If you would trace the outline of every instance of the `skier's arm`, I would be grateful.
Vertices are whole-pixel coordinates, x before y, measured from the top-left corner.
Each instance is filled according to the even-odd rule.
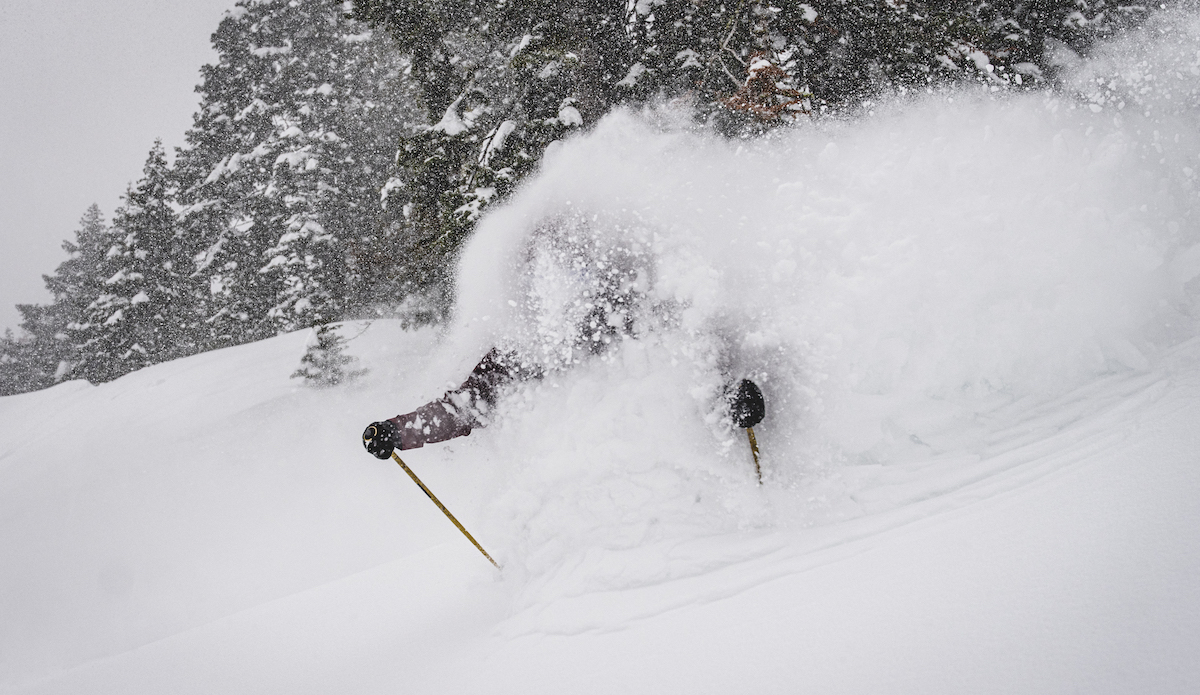
[[[495,405],[498,389],[514,377],[516,370],[510,365],[511,357],[493,348],[476,366],[462,385],[413,411],[370,425],[364,433],[364,446],[374,455],[380,458],[388,458],[395,447],[401,450],[419,448],[428,443],[439,442],[469,434],[474,428],[486,425],[487,415]]]
[[[396,416],[387,420],[396,428],[397,434],[396,448],[403,450],[419,448],[425,444],[439,442],[469,434],[478,422],[464,409],[456,408],[451,401],[462,393],[460,389],[446,393],[442,398],[426,404],[409,413]]]

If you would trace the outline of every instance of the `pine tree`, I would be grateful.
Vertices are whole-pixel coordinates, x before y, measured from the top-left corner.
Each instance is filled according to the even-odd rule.
[[[450,286],[447,275],[458,247],[488,205],[503,199],[536,165],[548,145],[600,117],[609,104],[611,87],[624,72],[629,50],[621,8],[581,3],[471,3],[452,0],[365,0],[355,3],[355,16],[391,30],[399,48],[412,62],[427,120],[410,124],[399,143],[398,170],[383,193],[393,224],[406,230],[405,255],[415,260],[419,276],[444,287]]]
[[[68,259],[59,265],[53,276],[44,276],[45,285],[54,297],[53,311],[59,318],[58,322],[68,333],[72,359],[78,360],[78,349],[89,337],[84,326],[79,324],[78,320],[86,309],[102,292],[104,278],[99,276],[104,259],[111,245],[111,235],[98,205],[93,204],[84,213],[74,242],[64,241],[62,247],[68,254]]]
[[[10,340],[6,356],[10,369],[23,373],[20,379],[9,378],[10,387],[22,391],[45,387],[63,379],[77,376],[76,369],[82,358],[82,347],[91,337],[92,327],[82,320],[89,305],[104,293],[105,287],[99,273],[110,243],[109,234],[99,207],[93,203],[82,216],[74,241],[64,241],[62,247],[69,257],[56,268],[55,274],[42,276],[46,287],[53,297],[49,305],[17,305],[23,319],[21,326],[24,336]]]
[[[10,329],[6,329],[4,335],[0,339],[0,396],[8,396],[33,390],[50,385],[44,370],[39,368],[39,361],[32,353],[32,339],[27,336],[22,339],[15,336]]]
[[[302,378],[310,385],[318,387],[329,387],[351,382],[365,374],[366,370],[348,369],[358,361],[354,357],[344,354],[346,340],[340,336],[334,326],[324,322],[314,328],[314,334],[301,361],[301,366],[292,374],[290,378]]]
[[[204,287],[203,308],[212,346],[235,344],[364,312],[366,305],[386,299],[399,302],[403,259],[394,249],[395,231],[382,224],[378,196],[392,165],[397,129],[413,108],[407,93],[406,62],[367,26],[347,18],[345,5],[317,0],[242,0],[225,18],[212,38],[220,60],[203,68],[202,104],[176,162],[187,234],[201,245],[195,262]]]
[[[109,247],[91,272],[104,281],[101,291],[84,310],[75,330],[86,338],[79,346],[80,353],[79,372],[92,382],[107,381],[145,366],[193,353],[197,350],[195,310],[190,301],[190,259],[177,223],[173,191],[161,141],[156,141],[147,158],[142,179],[126,193],[124,204],[117,211],[108,237]]]

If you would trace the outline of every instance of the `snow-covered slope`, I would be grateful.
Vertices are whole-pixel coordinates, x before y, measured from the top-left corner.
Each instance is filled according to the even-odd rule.
[[[305,332],[155,366],[98,387],[76,382],[0,401],[0,691],[14,693],[641,692],[1195,692],[1200,686],[1200,434],[1200,405],[1198,135],[1200,20],[1175,14],[1176,33],[1113,50],[1072,69],[1082,82],[1116,71],[1138,110],[1038,96],[994,100],[972,93],[936,94],[882,106],[857,121],[803,126],[761,140],[730,143],[690,130],[668,110],[611,116],[592,133],[549,154],[541,176],[483,222],[461,262],[455,322],[444,333],[406,332],[387,320],[341,328],[371,376],[355,385],[317,392],[289,380],[309,337]],[[405,454],[406,460],[505,568],[497,573],[394,464],[365,455],[358,438],[366,423],[413,408],[458,382],[489,346],[500,343],[539,363],[546,376],[512,388],[487,430]],[[766,485],[757,486],[743,432],[731,431],[718,406],[723,383],[748,374],[764,386],[770,414],[758,429]],[[631,333],[594,357],[572,348],[594,303],[618,294],[635,300],[618,314]],[[1165,66],[1166,97],[1149,99],[1143,73]]]
[[[744,497],[766,508],[810,504],[811,490],[885,510],[806,528],[769,524],[705,536],[683,527],[662,530],[639,543],[623,542],[619,515],[610,546],[589,547],[577,566],[543,574],[495,572],[394,465],[365,456],[356,440],[360,424],[397,402],[383,387],[314,394],[286,380],[305,338],[299,334],[151,368],[98,388],[73,383],[1,402],[4,691],[30,693],[614,692],[1174,692],[1193,692],[1200,679],[1194,656],[1200,643],[1200,429],[1200,341],[1172,349],[1153,370],[1107,377],[1051,401],[996,410],[983,455],[849,467],[806,489],[757,489],[743,478]],[[483,431],[477,440],[409,453],[406,459],[495,556],[513,564],[518,553],[484,495],[498,470],[519,469],[529,447],[500,459]],[[379,321],[351,344],[382,382],[433,387],[421,371],[431,335],[405,334]],[[630,486],[629,493],[652,507],[655,488]],[[567,532],[579,524],[568,509],[555,509]]]

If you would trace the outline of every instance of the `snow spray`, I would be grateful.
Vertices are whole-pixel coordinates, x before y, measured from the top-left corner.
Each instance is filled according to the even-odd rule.
[[[1163,348],[1195,335],[1200,299],[1200,208],[1196,180],[1200,165],[1200,17],[1168,10],[1143,29],[1098,49],[1093,60],[1061,55],[1062,89],[999,95],[979,86],[905,96],[869,105],[855,118],[807,121],[757,139],[721,139],[669,108],[611,113],[594,130],[548,151],[539,174],[483,220],[461,259],[454,324],[445,338],[445,371],[467,368],[492,345],[504,343],[537,361],[547,376],[509,396],[472,455],[523,462],[496,473],[487,515],[514,564],[557,593],[637,585],[695,571],[703,564],[669,549],[682,539],[861,513],[849,492],[838,492],[840,470],[977,450],[987,413],[1000,405],[1049,398],[1104,375],[1150,369]],[[766,487],[758,493],[718,397],[727,384],[745,376],[761,385],[770,410],[758,429]],[[579,351],[581,318],[612,293],[629,298],[620,340],[596,356]]]

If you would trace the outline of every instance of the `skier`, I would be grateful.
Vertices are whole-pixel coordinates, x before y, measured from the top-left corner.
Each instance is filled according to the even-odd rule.
[[[495,408],[500,389],[510,381],[538,377],[540,373],[521,364],[512,353],[506,353],[493,348],[476,366],[463,384],[413,411],[370,424],[363,433],[363,443],[368,452],[380,459],[388,459],[395,449],[406,450],[467,435],[474,429],[486,426],[489,413]],[[732,422],[739,427],[751,428],[765,416],[765,404],[760,390],[751,380],[743,379],[734,387],[726,389],[725,398]]]
[[[566,331],[565,345],[578,357],[600,354],[619,344],[623,338],[635,336],[634,318],[637,306],[644,300],[643,276],[649,275],[642,257],[630,250],[636,243],[597,243],[598,236],[588,233],[588,218],[569,217],[550,221],[536,230],[530,240],[524,277],[530,281],[551,274],[553,286],[563,285],[576,287],[576,302],[555,302],[553,298],[539,298],[530,305],[565,307],[561,315],[574,330]],[[406,450],[467,435],[474,429],[486,426],[504,385],[541,376],[543,367],[532,367],[516,353],[492,347],[461,385],[414,411],[370,424],[362,434],[365,449],[379,459],[388,459],[395,449]],[[762,419],[766,408],[760,391],[754,383],[745,379],[727,386],[724,397],[732,420],[737,427],[750,428]],[[558,268],[557,277],[546,268]]]

